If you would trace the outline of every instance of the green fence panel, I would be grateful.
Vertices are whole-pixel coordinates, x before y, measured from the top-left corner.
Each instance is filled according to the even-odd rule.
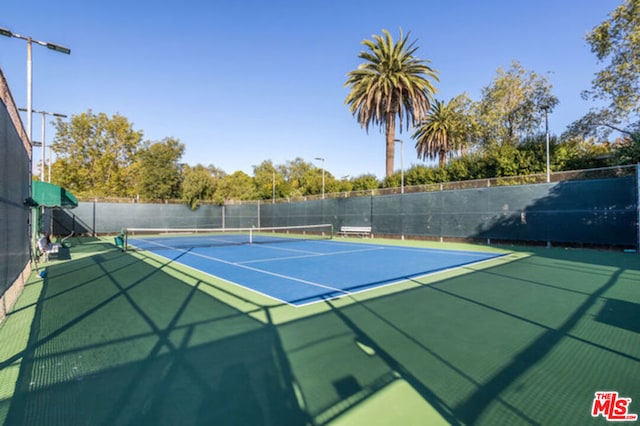
[[[101,233],[118,232],[123,227],[161,227],[176,228],[185,227],[216,228],[224,226],[228,228],[296,226],[329,223],[337,230],[342,226],[371,226],[374,235],[381,235],[426,238],[460,238],[469,239],[637,246],[638,200],[635,175],[626,177],[512,186],[502,186],[429,192],[343,198],[332,198],[282,203],[263,203],[221,206],[201,206],[193,212],[183,205],[82,203],[76,209],[62,213],[71,215],[58,223],[76,230]]]
[[[281,223],[285,220],[283,220],[282,216],[288,216],[288,212],[286,210],[289,204],[285,203],[280,203],[276,204],[265,204],[261,205],[260,212],[260,223],[261,227],[268,227],[285,226]]]
[[[29,184],[31,180],[31,174],[28,154],[11,119],[6,104],[0,101],[0,241],[0,296],[4,295],[8,288],[20,275],[30,260],[29,241],[29,215],[30,209],[25,205],[25,201],[29,196]]]
[[[382,196],[373,197],[372,202],[372,232],[376,235],[401,235],[401,223],[400,219],[402,215],[402,195],[386,195]]]
[[[259,216],[260,204],[225,205],[224,207],[224,228],[245,228],[256,227],[260,225],[259,220]]]
[[[54,216],[54,233],[63,234],[73,231],[77,234],[90,234],[119,233],[122,228],[219,228],[223,227],[222,216],[222,210],[221,206],[205,205],[200,206],[195,210],[191,210],[187,205],[175,204],[120,203],[80,202],[77,208],[70,210],[56,210]]]
[[[334,200],[336,206],[333,211],[334,215],[328,219],[328,223],[332,223],[337,231],[342,226],[372,226],[372,201],[373,197],[369,196],[360,196],[362,197],[340,198]]]
[[[583,181],[570,181],[546,184],[491,188],[489,192],[489,207],[491,219],[482,224],[481,231],[473,237],[496,239],[528,241],[548,241],[568,243],[635,245],[635,229],[637,203],[634,177],[623,177],[612,179],[603,179]]]

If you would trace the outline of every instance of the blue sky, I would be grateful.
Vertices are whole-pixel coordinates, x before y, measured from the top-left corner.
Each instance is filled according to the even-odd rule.
[[[0,26],[17,33],[71,48],[70,57],[33,45],[33,108],[72,115],[91,111],[123,115],[152,142],[173,136],[186,145],[185,163],[213,164],[229,173],[240,170],[252,175],[253,167],[268,159],[279,165],[299,157],[320,166],[314,157],[325,157],[326,170],[338,178],[372,173],[382,179],[385,168],[384,134],[377,128],[361,129],[344,103],[346,74],[358,66],[361,41],[387,28],[396,38],[401,27],[419,47],[416,56],[429,60],[439,74],[437,99],[447,100],[465,91],[477,101],[483,88],[491,83],[499,67],[508,68],[515,59],[526,69],[547,76],[560,103],[549,119],[552,133],[559,133],[593,106],[579,95],[590,87],[594,72],[602,68],[584,40],[585,34],[601,22],[621,2],[610,0],[492,0],[407,1],[395,3],[377,0],[287,0],[257,1],[205,0],[123,1],[96,2],[72,0],[61,2],[24,0],[2,4]],[[26,42],[0,36],[0,65],[19,107],[26,107]],[[405,141],[405,167],[424,163],[416,157],[409,131],[396,135]],[[40,140],[40,116],[34,116],[33,139]],[[52,141],[54,129],[48,124],[45,140]],[[400,169],[400,154],[396,154],[396,168]]]

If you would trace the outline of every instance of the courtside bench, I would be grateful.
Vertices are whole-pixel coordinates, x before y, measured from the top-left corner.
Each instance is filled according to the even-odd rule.
[[[359,236],[363,238],[371,235],[372,230],[371,226],[341,226],[338,235],[344,236],[353,235]]]

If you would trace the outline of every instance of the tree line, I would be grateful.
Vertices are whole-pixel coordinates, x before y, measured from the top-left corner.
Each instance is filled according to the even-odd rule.
[[[388,31],[383,30],[383,35],[362,42],[366,49],[358,56],[364,61],[357,69],[349,73],[345,84],[350,90],[345,103],[362,127],[381,126],[384,131],[387,150],[385,176],[381,181],[371,174],[339,179],[299,157],[278,165],[268,159],[253,167],[253,176],[237,171],[230,174],[212,164],[191,166],[182,162],[185,146],[176,137],[153,141],[144,140],[143,132],[135,129],[126,117],[89,111],[55,122],[56,132],[51,149],[58,155],[52,169],[52,180],[80,197],[121,197],[155,200],[181,199],[195,208],[200,201],[250,200],[280,198],[320,194],[323,188],[328,193],[400,186],[400,171],[392,170],[396,128],[411,130],[417,158],[434,161],[432,165],[414,166],[405,171],[405,185],[416,185],[461,180],[544,173],[546,169],[546,136],[543,125],[546,117],[559,102],[547,78],[523,67],[517,60],[506,69],[499,67],[493,80],[482,90],[480,100],[473,100],[465,92],[447,101],[434,98],[437,75],[426,60],[416,57],[417,46],[401,33],[396,43]],[[640,162],[640,43],[640,0],[626,0],[585,37],[592,51],[606,67],[594,77],[591,89],[584,92],[585,99],[597,100],[600,105],[567,127],[565,132],[550,138],[551,170],[562,171]],[[611,142],[612,130],[620,135]]]
[[[430,61],[416,57],[417,47],[400,31],[400,38],[396,42],[387,30],[362,43],[365,48],[358,56],[362,61],[356,70],[351,71],[345,84],[350,90],[345,102],[360,125],[367,131],[372,125],[381,127],[385,134],[387,179],[393,174],[395,130],[414,130],[413,137],[418,156],[438,160],[441,168],[445,167],[448,158],[471,152],[482,151],[490,157],[504,148],[514,154],[522,154],[518,146],[533,137],[543,118],[553,111],[558,102],[547,79],[524,69],[515,61],[507,72],[500,68],[492,84],[483,89],[481,101],[473,102],[464,93],[446,102],[434,98],[439,73],[430,66]],[[624,134],[621,158],[637,152],[638,132],[640,128],[640,19],[640,0],[625,0],[609,16],[607,20],[596,27],[586,36],[586,40],[604,69],[596,74],[591,89],[583,92],[585,100],[599,101],[599,105],[570,125],[561,142],[598,135],[600,141],[613,129]]]

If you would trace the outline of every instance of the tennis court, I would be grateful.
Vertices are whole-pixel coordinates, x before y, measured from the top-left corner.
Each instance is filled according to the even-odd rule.
[[[493,252],[433,249],[347,242],[343,239],[331,239],[330,224],[323,228],[330,231],[304,235],[289,232],[300,228],[242,229],[202,231],[198,234],[186,234],[180,230],[158,236],[149,236],[137,238],[129,237],[128,244],[138,250],[146,250],[167,259],[222,279],[286,303],[296,306],[342,297],[438,272],[488,260],[503,255]],[[323,229],[321,224],[319,228],[303,227],[302,230]]]
[[[607,419],[591,415],[595,392],[615,390],[621,397],[632,398],[629,413],[640,413],[640,338],[640,262],[637,255],[619,252],[511,246],[503,249],[455,244],[372,240],[300,241],[303,245],[384,250],[397,258],[423,251],[430,257],[439,252],[494,252],[498,257],[319,302],[296,306],[181,263],[189,248],[167,252],[152,250],[119,251],[110,239],[73,238],[69,260],[50,261],[44,280],[34,272],[17,304],[0,327],[0,425],[84,424],[371,425],[496,424],[604,425]],[[215,249],[228,251],[296,247],[297,242],[266,244],[230,244]],[[241,261],[229,255],[227,262],[252,262],[246,252]]]

